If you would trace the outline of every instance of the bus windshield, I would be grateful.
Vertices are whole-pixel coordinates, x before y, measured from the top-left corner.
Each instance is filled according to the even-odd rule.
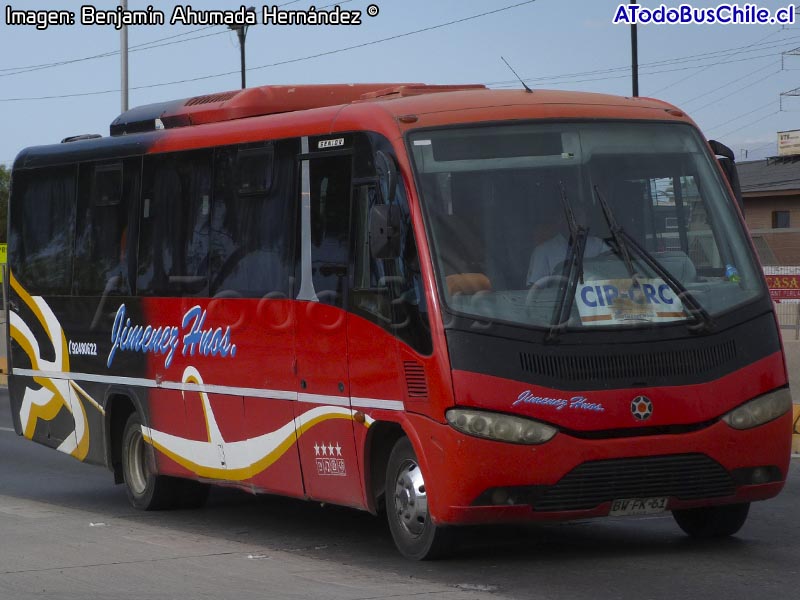
[[[453,311],[472,317],[540,327],[650,326],[662,323],[700,322],[707,326],[714,317],[765,293],[746,235],[717,168],[695,129],[683,124],[630,122],[562,123],[494,125],[413,132],[409,139],[436,267],[446,305]]]

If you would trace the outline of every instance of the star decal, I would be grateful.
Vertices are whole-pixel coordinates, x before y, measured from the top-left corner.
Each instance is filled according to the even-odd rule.
[[[344,448],[337,442],[334,444],[330,442],[327,443],[315,441],[313,446],[315,454],[315,456],[332,457],[342,457]]]

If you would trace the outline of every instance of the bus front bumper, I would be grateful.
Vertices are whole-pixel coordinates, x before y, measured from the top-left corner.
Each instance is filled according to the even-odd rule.
[[[756,501],[771,498],[781,491],[788,472],[791,447],[791,413],[751,430],[736,430],[721,421],[701,430],[689,433],[601,439],[583,439],[560,433],[547,443],[539,445],[517,445],[466,436],[448,426],[420,417],[412,417],[419,436],[417,452],[426,475],[429,507],[433,521],[441,525],[580,519],[608,515],[615,500],[634,498],[667,498],[666,510]],[[420,447],[427,449],[420,457]]]

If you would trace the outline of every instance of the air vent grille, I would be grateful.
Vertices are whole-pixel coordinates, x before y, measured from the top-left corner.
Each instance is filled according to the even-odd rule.
[[[240,93],[238,90],[229,92],[200,96],[192,98],[185,102],[185,106],[192,106],[226,101],[233,98]]]
[[[521,369],[534,374],[565,381],[586,382],[617,380],[649,380],[660,377],[699,375],[712,370],[718,369],[736,358],[736,344],[731,340],[724,343],[707,347],[672,351],[646,352],[631,354],[602,355],[594,354],[561,356],[521,352],[519,356]]]
[[[578,466],[545,492],[534,504],[535,509],[541,511],[568,511],[594,508],[605,502],[617,499],[659,497],[674,497],[685,500],[730,496],[735,492],[735,484],[729,472],[710,457],[700,454],[688,454],[609,460],[588,462]]]
[[[428,398],[428,391],[424,367],[422,364],[412,361],[404,361],[404,369],[408,396],[411,398]]]

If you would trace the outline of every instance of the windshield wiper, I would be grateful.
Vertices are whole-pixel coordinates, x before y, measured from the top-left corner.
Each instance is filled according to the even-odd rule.
[[[559,182],[560,186],[560,198],[567,222],[570,234],[570,243],[567,255],[563,265],[562,278],[560,285],[550,329],[545,341],[554,341],[559,333],[564,323],[569,319],[574,302],[574,298],[578,283],[583,281],[583,261],[589,229],[576,222],[573,209],[567,195],[563,182]]]
[[[617,222],[607,201],[600,192],[599,187],[594,184],[594,192],[601,206],[618,254],[622,257],[634,284],[638,285],[636,272],[631,259],[629,250],[633,250],[661,279],[667,283],[678,296],[689,315],[698,322],[693,326],[689,329],[698,332],[706,332],[712,330],[714,326],[713,319],[701,304],[694,297],[683,284],[668,271]]]

